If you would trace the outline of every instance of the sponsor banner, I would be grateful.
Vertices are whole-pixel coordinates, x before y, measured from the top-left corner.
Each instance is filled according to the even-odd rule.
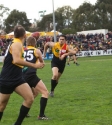
[[[77,53],[77,56],[81,57],[92,56],[99,56],[108,55],[112,55],[112,49],[107,49],[109,50],[102,50],[88,51],[79,51],[81,52]]]
[[[109,50],[102,50],[88,51],[81,51],[78,53],[77,54],[78,57],[82,57],[93,56],[99,56],[108,55],[112,55],[112,49],[107,49]],[[53,58],[53,54],[49,54],[49,59],[52,59]],[[44,59],[48,59],[46,58],[48,57],[44,58]]]
[[[108,55],[112,55],[112,49],[107,49],[109,50],[102,50],[88,51],[81,51],[78,53],[77,54],[78,57],[82,57],[93,56],[99,56]],[[49,58],[45,57],[47,58],[42,57],[45,59],[52,59],[53,58],[53,54],[49,54]],[[0,62],[3,62],[4,56],[0,56]]]

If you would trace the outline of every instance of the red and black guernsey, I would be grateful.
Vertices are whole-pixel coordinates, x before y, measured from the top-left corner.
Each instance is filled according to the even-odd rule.
[[[53,53],[53,57],[52,62],[54,62],[61,65],[65,65],[66,61],[66,57],[62,60],[59,59],[60,56],[68,52],[67,44],[66,43],[62,45],[64,46],[60,46],[60,43],[58,42],[57,41],[52,49]]]

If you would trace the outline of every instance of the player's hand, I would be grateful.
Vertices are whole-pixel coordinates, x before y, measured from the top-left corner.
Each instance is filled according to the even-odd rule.
[[[42,69],[45,65],[45,63],[39,63],[41,62],[35,64],[35,65],[37,69]]]
[[[66,57],[65,56],[64,54],[60,56],[59,59],[62,60]]]

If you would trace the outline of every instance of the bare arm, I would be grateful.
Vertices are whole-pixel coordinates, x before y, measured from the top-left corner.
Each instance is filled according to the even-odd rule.
[[[69,55],[69,52],[64,54],[58,57],[60,58],[58,59],[62,60],[67,56]]]
[[[47,42],[44,46],[44,52],[43,53],[45,58],[46,56],[46,52],[48,47],[53,47],[54,46],[54,42]]]
[[[38,68],[42,68],[42,65],[38,64],[31,63],[23,60],[21,57],[22,48],[22,44],[17,42],[18,43],[13,43],[11,47],[12,51],[13,63],[14,64],[16,64],[29,67]]]
[[[38,49],[36,49],[36,53],[38,57],[39,61],[39,64],[40,62],[43,66],[42,69],[45,65],[44,60],[43,60],[41,51]]]
[[[44,60],[43,60],[41,51],[38,49],[37,48],[36,53],[38,56],[39,62],[44,63]]]

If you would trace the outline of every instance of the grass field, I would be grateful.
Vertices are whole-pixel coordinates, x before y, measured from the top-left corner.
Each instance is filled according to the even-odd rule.
[[[79,58],[78,61],[80,63],[80,67],[73,64],[73,62],[69,62],[72,64],[70,66],[66,66],[65,70],[63,74],[55,91],[55,95],[53,98],[49,97],[48,102],[48,104],[46,108],[46,115],[51,119],[47,121],[39,121],[38,122],[37,117],[39,113],[39,103],[40,95],[36,98],[34,102],[30,111],[31,118],[25,118],[25,119],[22,125],[112,125],[112,56],[102,56],[100,57],[89,57]],[[23,100],[22,98],[17,95],[18,94],[13,93],[6,108],[1,123],[0,121],[0,125],[12,125],[16,119],[18,115],[19,111],[19,109]],[[50,82],[52,74],[50,67],[50,61],[45,61],[46,65],[44,69],[38,70],[38,76],[44,81],[49,91],[50,89]]]

